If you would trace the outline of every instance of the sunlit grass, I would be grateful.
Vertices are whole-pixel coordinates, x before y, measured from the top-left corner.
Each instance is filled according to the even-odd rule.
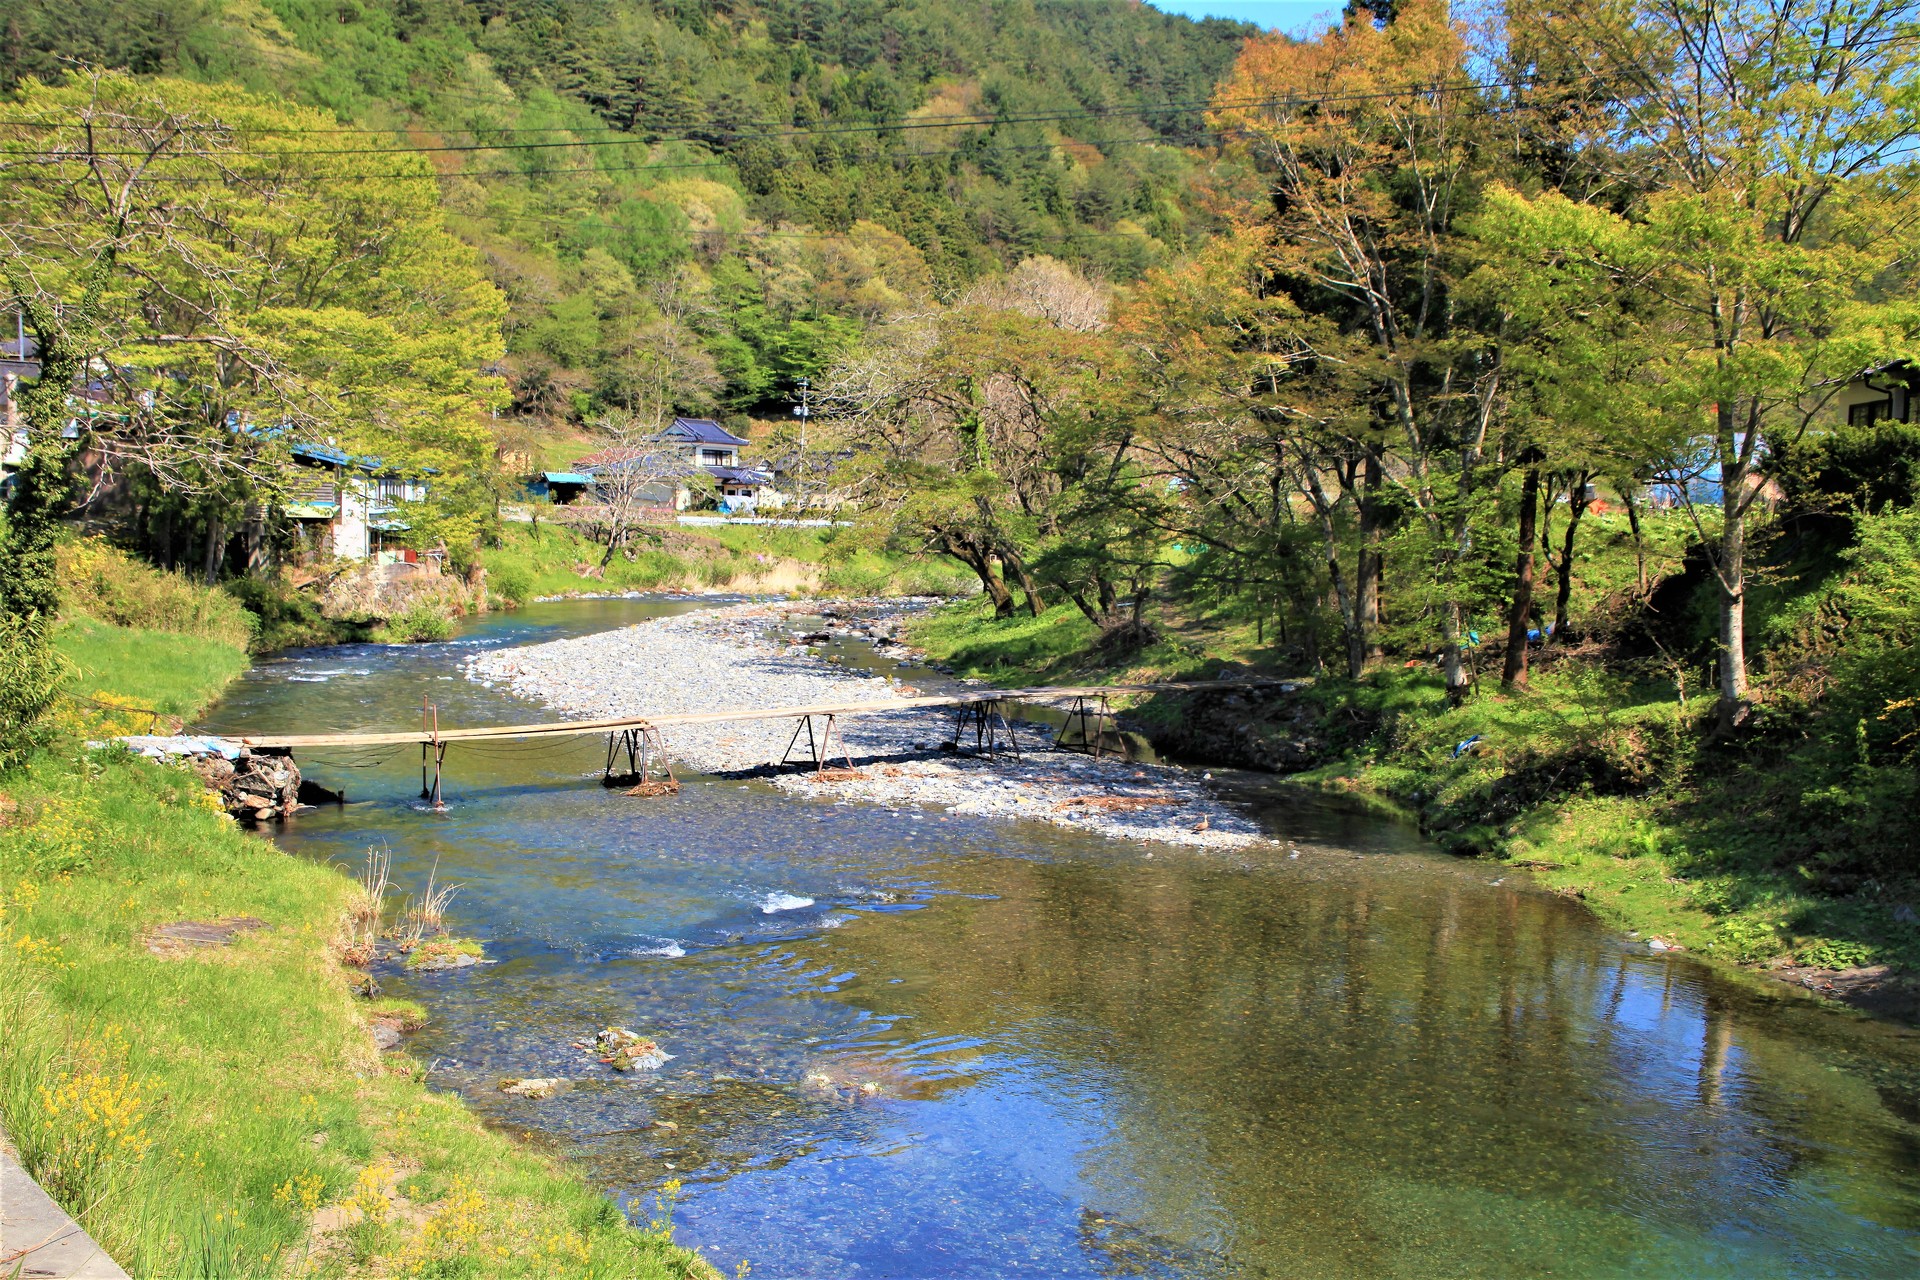
[[[427,1092],[411,1058],[374,1051],[368,1020],[418,1027],[425,1011],[409,1002],[356,1000],[343,954],[378,930],[384,883],[294,858],[233,826],[193,773],[140,760],[116,748],[89,753],[70,732],[0,788],[0,1120],[29,1168],[130,1273],[143,1276],[438,1275],[675,1276],[711,1274],[656,1230],[631,1227],[614,1204],[544,1158],[485,1128],[457,1099]],[[238,649],[173,633],[127,631],[82,618],[62,627],[61,644],[78,669],[70,687],[99,702],[120,698],[190,715],[246,664]],[[315,1233],[316,1213],[351,1199],[371,1168],[404,1169],[408,1212],[369,1232]],[[161,924],[239,916],[267,922],[224,946],[156,954],[146,939]],[[120,713],[92,708],[91,732]]]

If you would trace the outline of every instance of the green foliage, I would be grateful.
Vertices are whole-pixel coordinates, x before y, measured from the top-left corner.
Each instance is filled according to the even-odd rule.
[[[360,624],[325,617],[315,598],[277,577],[244,577],[226,580],[220,588],[240,603],[254,619],[255,632],[253,646],[255,652],[270,652],[287,648],[339,643],[360,638],[364,629]]]
[[[59,554],[60,585],[64,612],[79,612],[120,627],[169,632],[210,640],[242,651],[253,646],[258,626],[254,616],[234,595],[193,582],[183,575],[157,570],[95,537],[66,544]]]
[[[0,776],[24,766],[32,751],[45,740],[47,730],[44,721],[71,669],[43,629],[28,618],[8,614],[0,615]]]
[[[372,637],[376,642],[394,644],[446,641],[453,635],[454,621],[441,601],[431,597],[417,597],[398,613],[386,618],[375,630]]]

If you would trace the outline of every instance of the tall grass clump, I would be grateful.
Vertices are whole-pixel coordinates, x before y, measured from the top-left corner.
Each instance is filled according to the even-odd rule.
[[[68,611],[79,611],[116,626],[173,633],[208,640],[245,651],[252,644],[258,627],[254,617],[238,599],[228,593],[198,584],[184,575],[156,569],[95,537],[66,543],[58,552],[63,608]]]

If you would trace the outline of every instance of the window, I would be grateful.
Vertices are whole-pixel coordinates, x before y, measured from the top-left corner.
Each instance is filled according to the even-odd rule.
[[[1875,422],[1892,418],[1892,403],[1889,399],[1852,404],[1848,409],[1848,424],[1854,426],[1866,426]]]

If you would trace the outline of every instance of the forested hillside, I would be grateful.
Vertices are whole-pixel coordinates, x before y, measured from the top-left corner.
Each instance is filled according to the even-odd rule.
[[[328,183],[393,172],[392,147],[429,148],[455,232],[478,247],[510,303],[507,370],[515,418],[537,428],[657,405],[721,414],[784,405],[798,377],[822,373],[876,318],[902,305],[943,296],[1035,253],[1063,258],[1106,278],[1129,280],[1207,237],[1222,211],[1202,111],[1251,27],[1221,21],[1189,22],[1125,0],[1006,0],[962,5],[930,0],[555,0],[531,5],[492,0],[83,0],[13,11],[0,44],[0,86],[56,75],[72,61],[240,85],[329,111],[343,123],[334,145],[360,154]]]

